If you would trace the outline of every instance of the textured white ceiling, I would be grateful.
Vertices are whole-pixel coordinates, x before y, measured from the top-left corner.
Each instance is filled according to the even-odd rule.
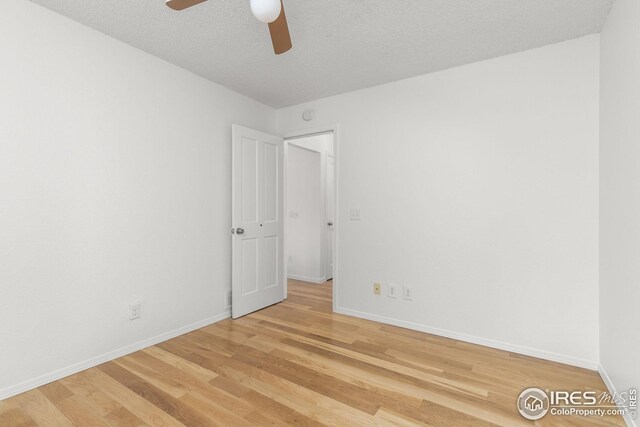
[[[294,46],[293,50],[281,56],[273,55],[267,25],[257,21],[251,14],[248,0],[213,0],[181,12],[172,11],[164,5],[164,0],[31,0],[37,3],[193,72],[274,107],[282,107],[532,48],[593,33],[600,31],[614,0],[284,0]]]

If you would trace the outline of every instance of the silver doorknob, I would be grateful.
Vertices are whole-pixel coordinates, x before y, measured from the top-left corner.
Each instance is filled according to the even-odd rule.
[[[245,230],[242,228],[237,228],[236,230],[236,234],[240,235],[244,234]]]

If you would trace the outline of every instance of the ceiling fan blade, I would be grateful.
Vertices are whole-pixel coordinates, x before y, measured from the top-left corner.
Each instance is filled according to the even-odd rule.
[[[185,9],[207,1],[209,0],[166,0],[166,5],[170,8],[177,11],[180,11]]]
[[[273,22],[269,24],[269,28],[274,50],[276,55],[283,54],[292,48],[292,44],[283,3],[280,16]]]

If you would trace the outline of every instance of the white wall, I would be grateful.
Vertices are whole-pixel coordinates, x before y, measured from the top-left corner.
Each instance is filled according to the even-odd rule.
[[[230,287],[231,123],[237,123],[273,132],[275,123],[274,110],[23,0],[2,0],[0,8],[0,398],[81,367],[101,355],[134,349],[128,346],[189,325],[206,323],[227,315],[225,294]],[[128,321],[127,306],[133,298],[142,300],[142,319]],[[45,374],[71,366],[49,377]]]
[[[327,156],[333,156],[333,148],[334,142],[333,133],[324,134],[292,139],[288,141],[287,200],[288,209],[287,228],[288,278],[323,284],[326,280],[327,234],[326,197],[326,168]]]
[[[317,115],[311,126],[340,123],[338,150],[339,197],[338,228],[339,265],[338,306],[344,312],[594,368],[598,360],[598,116],[599,38],[598,34],[563,43],[283,109],[278,112],[279,130],[284,133],[310,126],[301,119],[304,109],[314,107]],[[414,302],[372,295],[373,281],[415,286]],[[362,208],[362,221],[349,221],[349,209]]]
[[[640,388],[640,365],[637,360],[640,352],[640,106],[640,3],[636,0],[617,0],[601,35],[601,85],[600,208],[600,346],[601,362],[615,388],[621,392],[633,387]]]
[[[321,153],[298,147],[290,143],[288,148],[287,173],[287,200],[289,216],[287,220],[288,274],[290,278],[320,283],[324,281],[324,267],[322,263],[323,235],[322,225],[324,221],[321,179]]]

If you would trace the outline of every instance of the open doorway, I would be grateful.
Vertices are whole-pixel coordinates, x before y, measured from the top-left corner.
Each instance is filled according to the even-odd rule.
[[[286,139],[287,152],[286,161],[285,212],[286,266],[288,282],[288,293],[293,293],[307,286],[313,286],[324,295],[333,295],[332,282],[334,275],[334,252],[336,227],[335,220],[335,131],[308,135],[302,135]]]

